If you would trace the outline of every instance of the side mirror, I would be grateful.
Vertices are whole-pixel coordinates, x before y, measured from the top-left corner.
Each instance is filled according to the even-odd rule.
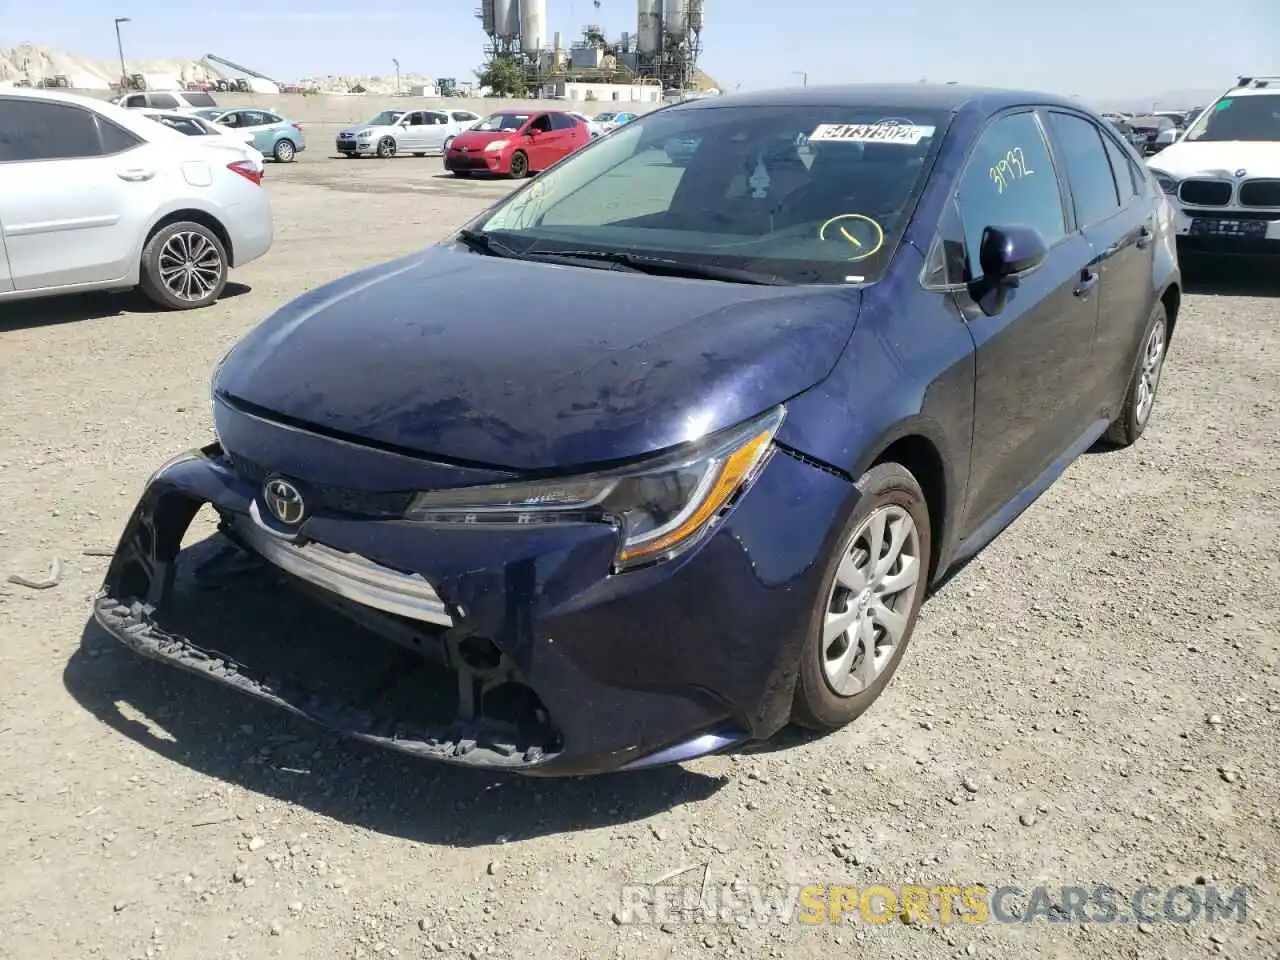
[[[991,316],[1003,310],[1011,290],[1020,285],[1022,275],[1039,266],[1047,256],[1047,244],[1036,229],[1020,225],[989,226],[984,229],[979,245],[979,264],[984,274],[970,284],[970,294],[986,315]]]
[[[991,283],[1016,286],[1019,275],[1038,267],[1045,259],[1048,251],[1044,239],[1035,228],[1018,225],[988,226],[984,229],[980,242],[979,259],[984,279]]]

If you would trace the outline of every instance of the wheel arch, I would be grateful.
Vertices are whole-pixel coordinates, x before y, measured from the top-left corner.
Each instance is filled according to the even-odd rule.
[[[956,491],[958,487],[954,471],[945,452],[947,447],[938,430],[922,418],[906,421],[889,430],[864,456],[852,474],[857,477],[874,467],[884,463],[896,463],[910,472],[919,484],[924,495],[929,516],[933,547],[927,581],[933,582],[939,571],[941,557],[948,552],[947,539],[954,527],[952,515],[957,498]]]
[[[234,246],[225,227],[217,217],[206,211],[194,208],[183,208],[165,214],[156,221],[146,233],[142,245],[142,250],[159,231],[172,224],[182,222],[193,222],[205,227],[215,234],[222,244],[227,255],[229,268],[236,266]]]
[[[1179,284],[1175,282],[1166,287],[1160,297],[1160,302],[1165,306],[1167,321],[1167,328],[1166,339],[1171,340],[1175,328],[1182,299],[1182,292]]]

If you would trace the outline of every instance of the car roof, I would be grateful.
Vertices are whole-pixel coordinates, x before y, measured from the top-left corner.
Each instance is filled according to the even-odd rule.
[[[1073,109],[1083,109],[1079,102],[1057,95],[1042,92],[963,85],[910,82],[858,82],[839,85],[789,88],[758,92],[738,93],[688,100],[669,108],[684,110],[718,109],[725,107],[861,107],[892,106],[907,109],[928,109],[955,113],[970,105],[989,111],[1030,103],[1061,106]]]
[[[180,137],[184,136],[169,128],[152,123],[142,124],[140,120],[147,119],[141,110],[122,107],[108,101],[76,94],[36,88],[0,88],[0,97],[17,97],[63,103],[90,109],[144,139],[151,140],[157,135],[155,130],[166,131],[159,136],[172,135]]]

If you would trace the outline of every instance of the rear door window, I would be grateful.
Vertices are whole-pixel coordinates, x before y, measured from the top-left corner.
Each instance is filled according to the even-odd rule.
[[[180,107],[180,102],[173,96],[168,94],[159,93],[151,95],[151,106],[161,109],[175,109]]]
[[[1058,148],[1073,197],[1079,228],[1086,228],[1111,216],[1119,209],[1120,199],[1113,170],[1103,142],[1103,134],[1094,123],[1077,115],[1051,111],[1049,118],[1051,131]]]

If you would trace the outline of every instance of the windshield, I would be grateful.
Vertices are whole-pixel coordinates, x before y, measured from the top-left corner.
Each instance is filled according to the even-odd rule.
[[[471,226],[519,253],[623,252],[680,263],[769,274],[794,283],[870,282],[882,273],[907,223],[949,117],[945,113],[888,106],[868,108],[798,107],[673,108],[635,119],[554,167]]]
[[[1133,118],[1127,122],[1134,128],[1149,130],[1164,130],[1174,128],[1175,126],[1174,122],[1165,116],[1142,116]]]
[[[1201,114],[1186,134],[1185,140],[1211,142],[1234,141],[1280,141],[1280,94],[1259,94],[1223,99]]]
[[[375,116],[367,122],[366,126],[391,126],[400,120],[404,115],[405,111],[383,111]]]
[[[198,116],[207,120],[216,122],[218,118],[230,112],[223,108],[205,108],[203,109],[193,110],[194,115]]]
[[[529,119],[530,114],[499,113],[488,116],[470,128],[475,131],[486,132],[517,130]]]
[[[184,96],[188,104],[192,107],[211,107],[216,106],[215,100],[208,93],[198,92],[186,92]]]

